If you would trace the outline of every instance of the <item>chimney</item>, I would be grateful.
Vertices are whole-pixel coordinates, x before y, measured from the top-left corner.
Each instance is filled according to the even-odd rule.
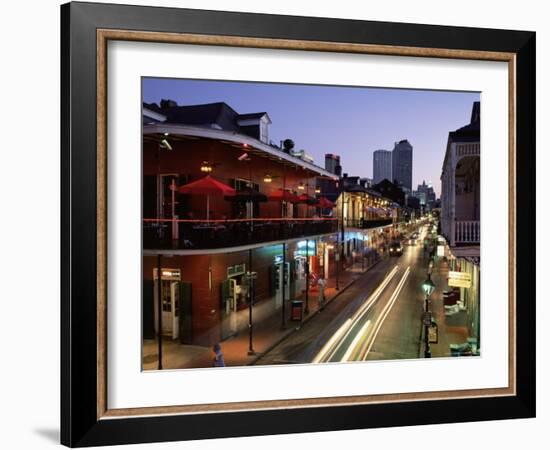
[[[176,107],[178,106],[177,102],[173,100],[169,99],[162,99],[160,103],[160,108],[162,109]]]
[[[283,142],[283,150],[285,153],[290,154],[291,152],[291,150],[293,150],[295,145],[293,140],[289,139],[285,139]]]

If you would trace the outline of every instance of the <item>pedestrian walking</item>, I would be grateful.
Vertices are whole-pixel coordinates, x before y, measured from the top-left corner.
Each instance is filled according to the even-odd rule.
[[[219,343],[218,343],[214,345],[212,349],[214,353],[213,364],[214,367],[225,367],[225,363],[223,354]]]
[[[319,305],[319,311],[323,310],[324,309],[325,299],[325,293],[326,281],[323,275],[320,275],[317,283],[319,288],[319,295],[318,299]]]

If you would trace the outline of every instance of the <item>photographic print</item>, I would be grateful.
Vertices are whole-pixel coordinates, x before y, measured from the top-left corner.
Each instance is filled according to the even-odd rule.
[[[470,92],[143,77],[142,82],[142,370],[214,368],[255,365],[306,364],[448,357],[475,357],[481,355],[480,324],[480,92]]]
[[[524,418],[535,417],[535,261],[534,130],[535,118],[535,32],[506,30],[87,3],[62,5],[61,156],[61,442],[70,446],[91,446]]]

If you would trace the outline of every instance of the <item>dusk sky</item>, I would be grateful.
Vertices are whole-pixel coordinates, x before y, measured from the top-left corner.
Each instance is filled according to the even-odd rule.
[[[480,93],[350,87],[298,85],[245,82],[225,82],[199,80],[156,79],[146,78],[143,82],[143,101],[159,103],[161,99],[173,99],[180,105],[225,102],[240,114],[267,111],[272,121],[269,131],[269,139],[278,144],[282,140],[288,138],[294,140],[296,149],[304,149],[314,158],[317,165],[324,166],[324,153],[340,154],[344,174],[373,178],[372,153],[378,149],[392,150],[395,142],[407,138],[413,147],[413,189],[424,180],[432,182],[438,198],[440,193],[440,176],[449,131],[453,131],[469,122],[473,102],[480,100]]]

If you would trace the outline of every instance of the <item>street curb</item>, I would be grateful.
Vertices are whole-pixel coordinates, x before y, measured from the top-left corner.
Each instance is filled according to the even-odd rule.
[[[299,325],[294,327],[290,329],[279,338],[263,352],[254,357],[251,361],[250,361],[245,365],[253,365],[287,338],[296,331],[297,331],[306,323],[311,319],[316,316],[319,311],[314,312],[305,317]],[[325,307],[338,297],[359,279],[359,277],[357,277],[340,289],[338,293],[325,302]],[[365,274],[379,263],[382,259],[382,258],[375,262],[367,269],[361,275]]]

